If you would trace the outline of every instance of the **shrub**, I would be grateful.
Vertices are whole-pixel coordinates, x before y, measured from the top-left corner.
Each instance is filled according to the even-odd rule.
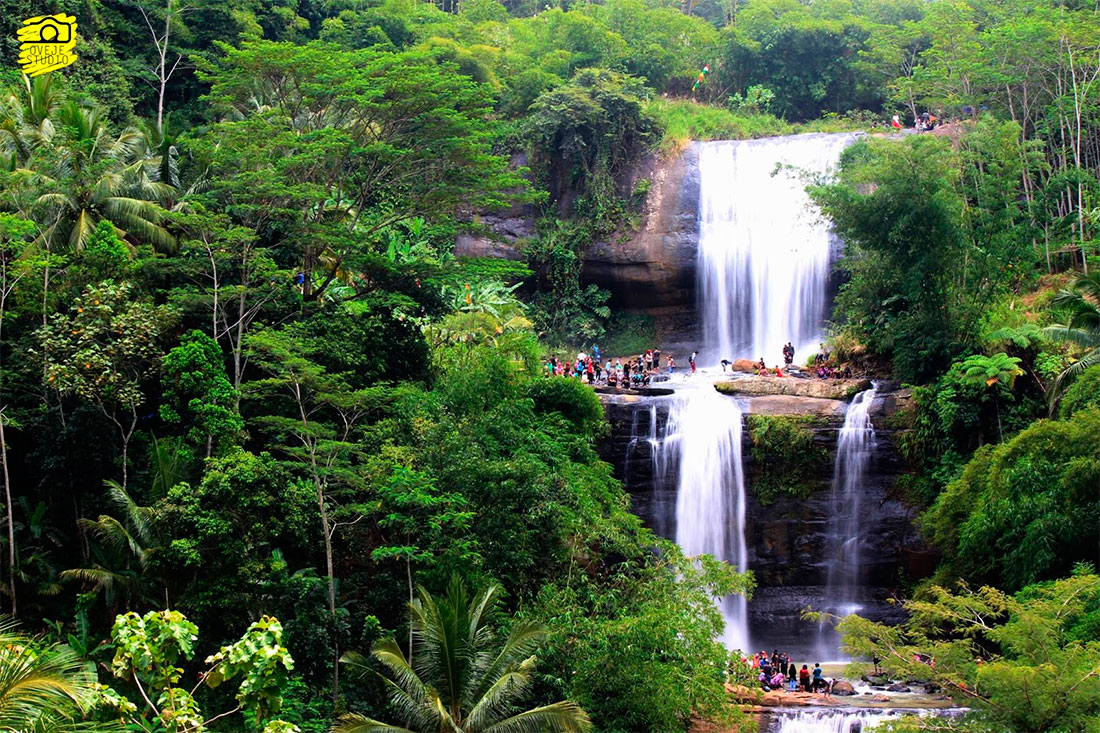
[[[1060,403],[1059,414],[1063,419],[1068,419],[1080,411],[1092,407],[1100,407],[1100,366],[1095,366],[1082,373],[1067,390]]]

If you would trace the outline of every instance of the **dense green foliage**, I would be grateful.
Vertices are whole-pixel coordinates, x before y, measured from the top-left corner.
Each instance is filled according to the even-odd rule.
[[[1100,539],[1100,500],[1095,493],[1100,476],[1100,413],[1094,409],[1078,412],[1067,420],[1039,421],[1003,444],[983,447],[939,497],[924,518],[924,527],[933,543],[944,550],[954,572],[975,582],[994,582],[1011,591],[1033,582],[1066,574],[1076,561],[1091,561]]]
[[[761,504],[769,504],[780,497],[787,496],[805,499],[828,480],[830,459],[828,451],[822,445],[815,445],[813,427],[822,421],[815,416],[785,416],[747,415],[746,422],[751,443],[751,490]]]
[[[974,590],[964,585],[953,591],[935,585],[923,599],[905,602],[911,620],[895,628],[851,616],[840,622],[846,651],[856,657],[879,656],[883,668],[895,678],[934,681],[958,701],[975,712],[965,718],[947,723],[948,729],[1041,731],[1092,730],[1100,723],[1100,678],[1097,667],[1100,643],[1097,639],[1097,622],[1100,617],[1100,579],[1089,566],[1063,580],[1033,585],[1011,595],[987,586]],[[921,730],[918,723],[900,729]]]
[[[0,665],[44,668],[41,692],[15,709],[40,728],[92,715],[89,664],[121,673],[124,695],[98,690],[119,719],[226,730],[325,730],[346,710],[386,720],[387,691],[375,674],[348,680],[337,661],[350,649],[386,648],[416,658],[403,608],[421,585],[434,598],[452,581],[502,589],[503,633],[545,627],[536,675],[520,659],[529,708],[573,700],[600,730],[683,730],[700,717],[738,725],[726,702],[716,596],[751,591],[752,580],[709,558],[685,558],[642,526],[595,446],[607,429],[596,395],[574,380],[541,377],[546,344],[598,342],[634,354],[656,342],[652,323],[615,312],[610,296],[581,277],[586,248],[635,227],[650,181],[635,179],[639,160],[690,140],[866,127],[895,113],[962,119],[947,135],[865,139],[846,153],[837,177],[812,189],[847,244],[834,327],[838,341],[920,387],[896,426],[914,472],[902,488],[926,513],[925,531],[944,551],[943,573],[1014,589],[1062,576],[1095,545],[1097,412],[1095,255],[1100,163],[1096,7],[1085,3],[880,0],[616,1],[576,6],[493,0],[429,3],[416,0],[52,0],[36,5],[0,0],[0,471],[5,487],[2,584],[5,604],[35,631],[48,629],[69,648],[3,633]],[[751,417],[757,496],[805,495],[826,471],[804,423]],[[71,11],[80,25],[79,59],[70,69],[29,80],[14,71],[14,27],[31,13]],[[515,244],[525,261],[455,259],[456,233],[488,234],[482,217],[501,211],[536,219],[534,233]],[[1064,712],[996,719],[1016,726],[1074,727],[1096,713],[1073,695]],[[1076,619],[1058,648],[1073,671],[1094,621]]]
[[[1021,282],[1017,268],[1031,251],[1026,207],[1019,198],[1022,167],[1018,128],[1012,123],[998,123],[987,117],[955,148],[945,139],[927,135],[913,136],[900,143],[883,140],[864,140],[845,150],[838,182],[816,189],[816,197],[846,242],[844,266],[852,275],[839,296],[837,317],[874,352],[891,357],[898,375],[910,381],[925,380],[943,372],[952,359],[977,345],[982,317],[991,302]]]

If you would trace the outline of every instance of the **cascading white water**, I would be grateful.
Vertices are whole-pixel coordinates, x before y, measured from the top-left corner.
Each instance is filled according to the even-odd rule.
[[[772,175],[779,165],[788,164],[802,172],[823,174],[838,161],[841,151],[856,138],[856,134],[815,134],[747,141],[705,143],[700,145],[700,233],[697,280],[704,339],[700,349],[700,365],[741,357],[777,362],[788,340],[803,354],[820,341],[827,308],[827,288],[834,239],[804,191],[805,181],[787,171]],[[662,435],[658,440],[656,412],[650,410],[648,438],[651,442],[655,492],[676,483],[675,521],[666,509],[653,518],[658,532],[673,537],[687,555],[712,554],[743,572],[748,569],[744,529],[745,503],[741,445],[742,411],[735,401],[715,393],[708,384],[679,390]],[[726,625],[723,641],[730,648],[749,649],[745,598],[734,595],[720,602]],[[643,422],[636,411],[628,451],[632,454],[642,439]]]
[[[656,477],[676,471],[675,540],[687,557],[709,554],[725,561],[740,572],[747,570],[747,553],[743,530],[745,513],[744,477],[741,452],[742,430],[742,410],[735,400],[718,394],[707,384],[695,389],[685,389],[671,403],[664,435],[654,455]],[[733,595],[719,601],[725,625],[722,641],[730,649],[749,650],[745,597]]]
[[[824,173],[836,164],[843,149],[855,139],[855,133],[802,135],[742,141],[701,143],[699,155],[701,190],[697,279],[703,330],[702,358],[712,365],[722,359],[763,358],[770,364],[778,363],[788,340],[795,346],[797,358],[818,346],[827,312],[827,290],[834,236],[803,190],[806,184],[795,171],[776,169],[783,165],[814,174]]]
[[[854,710],[822,709],[783,712],[778,715],[776,720],[768,729],[769,733],[859,733],[877,728],[887,721],[895,721],[902,717],[892,710],[858,709]]]
[[[875,386],[857,394],[847,408],[843,425],[839,432],[832,488],[832,513],[830,517],[828,535],[830,546],[827,561],[826,612],[842,616],[858,611],[857,594],[860,583],[860,546],[863,539],[861,497],[865,489],[864,477],[875,446],[875,431],[869,414],[876,395]],[[822,624],[818,653],[829,659],[838,658],[838,639],[829,626]]]

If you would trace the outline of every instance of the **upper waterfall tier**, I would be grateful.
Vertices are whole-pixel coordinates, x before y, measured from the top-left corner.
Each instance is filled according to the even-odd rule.
[[[823,174],[835,165],[843,149],[857,137],[854,133],[812,134],[752,140],[703,143],[699,149],[700,196],[697,265],[697,294],[703,330],[703,362],[715,364],[721,359],[762,358],[771,365],[780,361],[783,345],[792,341],[797,357],[818,346],[827,314],[830,270],[836,243],[829,226],[805,194],[806,175]]]

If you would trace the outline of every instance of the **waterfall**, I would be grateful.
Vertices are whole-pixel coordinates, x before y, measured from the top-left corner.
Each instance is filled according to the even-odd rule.
[[[743,532],[745,513],[744,477],[741,452],[742,434],[742,410],[735,400],[715,393],[708,382],[699,388],[686,388],[670,403],[669,414],[664,433],[653,456],[655,480],[676,480],[675,528],[674,539],[688,557],[708,553],[725,561],[740,572],[747,571],[746,546]],[[745,597],[733,595],[718,601],[726,626],[721,639],[728,648],[749,651]]]
[[[701,189],[697,278],[704,347],[700,357],[710,364],[726,359],[763,357],[768,364],[779,363],[783,345],[790,340],[795,348],[797,361],[819,346],[828,307],[828,285],[834,238],[828,225],[813,206],[804,190],[805,182],[794,172],[778,169],[786,163],[798,170],[820,175],[836,164],[842,150],[855,139],[855,134],[813,134],[743,141],[701,143],[699,157]]]
[[[830,546],[827,562],[826,611],[842,616],[858,611],[857,592],[860,583],[860,545],[863,540],[861,522],[862,515],[861,497],[864,492],[864,477],[875,447],[875,432],[870,417],[870,410],[876,395],[875,386],[868,390],[860,392],[847,407],[843,425],[839,432],[832,488],[832,513],[830,517],[828,535]],[[828,658],[834,658],[838,651],[839,641],[830,624],[822,624],[818,653]]]
[[[833,709],[786,711],[780,711],[768,729],[769,733],[859,733],[877,728],[886,721],[898,721],[901,717],[896,710],[880,709],[854,709],[846,710],[833,708]],[[912,711],[919,715],[934,714],[939,711]]]
[[[820,342],[828,307],[828,283],[835,240],[827,224],[810,203],[800,176],[776,169],[786,164],[804,173],[825,174],[857,134],[808,134],[759,140],[703,143],[699,146],[700,198],[697,282],[703,337],[700,347],[700,366],[717,365],[722,358],[761,358],[775,365],[785,345],[789,340],[803,357]],[[674,538],[686,555],[711,554],[743,572],[747,570],[744,480],[741,451],[742,409],[736,401],[715,393],[708,380],[697,378],[691,387],[676,378],[677,396],[669,401],[669,416],[660,433],[655,410],[635,412],[628,449],[628,459],[649,447],[655,492],[651,499],[654,526],[661,535]],[[742,596],[731,596],[719,602],[727,625],[722,641],[729,647],[749,651],[746,604]],[[664,499],[675,485],[675,509]]]

